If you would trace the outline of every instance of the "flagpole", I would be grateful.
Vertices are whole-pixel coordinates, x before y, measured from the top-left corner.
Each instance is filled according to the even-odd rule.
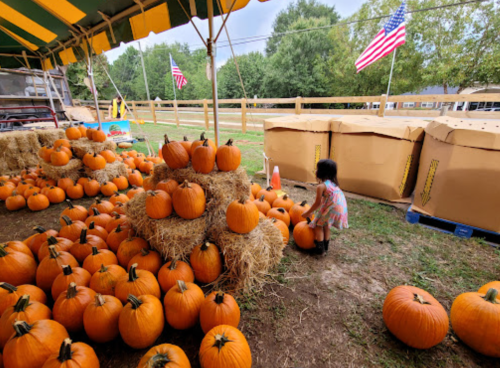
[[[172,58],[171,54],[169,54],[170,58],[171,71],[171,75],[173,84],[174,100],[175,102],[176,100],[176,95],[175,82],[173,74],[172,63]]]
[[[391,67],[390,74],[387,91],[387,98],[389,98],[390,93],[390,89],[393,72],[393,71],[395,60],[397,47],[393,52],[393,57]]]

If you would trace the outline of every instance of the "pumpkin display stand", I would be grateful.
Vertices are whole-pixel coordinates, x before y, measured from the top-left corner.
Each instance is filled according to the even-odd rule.
[[[229,204],[236,199],[246,196],[250,193],[250,182],[244,169],[240,168],[230,172],[223,172],[215,170],[208,174],[197,174],[191,166],[184,169],[170,170],[165,163],[155,166],[151,182],[155,185],[163,180],[172,179],[180,182],[187,181],[198,184],[204,189],[207,202],[204,215],[194,220],[186,220],[179,217],[174,213],[165,219],[156,220],[148,217],[145,209],[146,193],[138,194],[125,205],[126,214],[136,231],[167,259],[179,259],[188,260],[192,249],[206,240],[213,242],[218,245],[224,258],[225,272],[211,285],[235,293],[242,293],[257,289],[262,286],[270,269],[280,262],[284,245],[281,233],[271,222],[261,219],[258,226],[248,234],[241,235],[230,231],[227,225],[225,212]]]
[[[116,149],[116,145],[112,140],[107,140],[103,142],[95,142],[84,137],[80,139],[71,141],[72,150],[76,156],[82,159],[86,153],[94,154],[94,153],[98,154],[102,151],[106,150],[110,150],[114,153]]]
[[[72,179],[75,183],[81,176],[81,171],[80,171],[83,166],[81,159],[72,158],[66,165],[62,166],[55,166],[40,159],[39,164],[44,171],[46,176],[52,179],[57,180],[61,179],[66,177]]]
[[[101,184],[103,184],[111,180],[117,176],[123,176],[128,178],[128,175],[126,167],[124,163],[118,161],[114,161],[116,162],[106,164],[106,167],[103,169],[94,171],[87,167],[84,168],[85,176],[89,177],[96,180]]]

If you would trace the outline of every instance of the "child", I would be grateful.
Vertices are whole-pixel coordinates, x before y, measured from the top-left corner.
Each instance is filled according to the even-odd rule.
[[[317,188],[317,193],[315,202],[309,210],[301,215],[305,218],[310,217],[313,212],[319,209],[315,216],[314,220],[310,223],[310,227],[314,229],[315,235],[315,241],[317,252],[322,255],[326,255],[329,247],[330,235],[330,228],[334,227],[338,229],[348,228],[348,215],[345,197],[338,185],[337,174],[337,165],[332,159],[323,159],[318,162],[317,167],[316,176],[320,183]]]

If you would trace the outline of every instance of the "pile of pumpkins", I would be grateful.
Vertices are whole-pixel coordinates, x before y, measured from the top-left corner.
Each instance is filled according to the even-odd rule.
[[[450,320],[444,307],[429,293],[419,288],[411,286],[398,286],[391,290],[386,297],[383,307],[383,319],[387,327],[392,334],[408,346],[418,349],[428,349],[442,342],[448,333],[450,321],[455,334],[468,346],[477,352],[492,357],[500,358],[500,335],[496,329],[500,322],[500,301],[498,293],[500,289],[500,281],[494,281],[484,285],[476,292],[467,292],[460,295],[453,302],[450,312]]]
[[[240,319],[240,308],[231,295],[216,290],[205,297],[202,290],[194,281],[209,283],[216,279],[223,270],[218,247],[210,243],[201,244],[193,249],[189,263],[174,259],[165,264],[159,253],[151,249],[147,241],[137,236],[123,214],[123,207],[100,198],[87,209],[71,203],[60,215],[61,228],[57,230],[36,227],[33,235],[23,241],[11,241],[0,245],[0,349],[4,349],[0,362],[6,368],[47,368],[68,366],[70,360],[82,367],[100,367],[92,347],[82,343],[72,343],[68,334],[83,331],[96,343],[107,343],[120,336],[126,344],[135,349],[142,349],[152,346],[163,331],[165,321],[175,329],[184,330],[200,324],[205,334],[199,353],[201,366],[205,368],[250,368],[252,363],[250,348],[243,334],[237,329]],[[189,360],[179,347],[167,343],[152,348],[141,360],[138,367],[164,367],[159,362],[167,363],[166,356],[181,367],[190,367]],[[47,295],[54,300],[52,311],[47,306]]]

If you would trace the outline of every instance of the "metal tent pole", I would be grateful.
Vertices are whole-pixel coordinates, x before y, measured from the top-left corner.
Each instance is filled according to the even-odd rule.
[[[102,131],[102,125],[99,108],[97,96],[97,91],[95,87],[94,79],[93,74],[92,58],[89,52],[88,60],[89,58],[88,69],[88,74],[90,77],[90,79],[92,91],[97,116],[99,127]]]
[[[212,82],[213,104],[213,113],[215,137],[215,143],[218,148],[219,144],[218,104],[217,80],[216,67],[216,47],[214,37],[214,28],[213,19],[214,17],[213,0],[207,0],[207,5],[209,25],[209,36],[207,48],[208,56],[210,57],[211,65]]]
[[[148,84],[148,82],[145,67],[142,50],[141,47],[140,41],[138,41],[139,50],[140,54],[143,72],[144,77],[145,85],[147,96],[147,100],[149,101],[151,100],[150,95]]]

